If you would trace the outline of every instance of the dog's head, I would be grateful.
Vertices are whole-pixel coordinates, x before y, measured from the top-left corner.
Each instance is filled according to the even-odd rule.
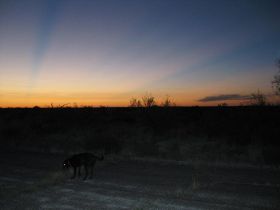
[[[71,165],[69,159],[66,159],[63,163],[63,168],[66,169],[70,167]]]

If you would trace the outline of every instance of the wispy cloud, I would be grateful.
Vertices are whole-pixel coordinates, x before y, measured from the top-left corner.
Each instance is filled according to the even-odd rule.
[[[36,74],[39,69],[48,47],[49,47],[50,38],[55,24],[57,20],[57,16],[59,12],[59,8],[60,6],[59,1],[53,0],[48,0],[50,1],[43,2],[42,10],[40,20],[40,24],[38,30],[38,37],[34,53],[33,66],[33,74]]]
[[[223,94],[221,95],[211,96],[207,96],[203,98],[198,100],[198,101],[203,102],[210,102],[217,101],[234,100],[246,100],[250,98],[250,96],[248,95],[232,94]]]

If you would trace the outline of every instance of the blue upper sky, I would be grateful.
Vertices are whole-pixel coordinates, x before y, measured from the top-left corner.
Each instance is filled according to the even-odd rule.
[[[0,8],[0,106],[26,105],[71,102],[83,104],[125,105],[131,97],[137,97],[149,92],[160,98],[167,94],[171,96],[181,105],[206,104],[201,98],[222,95],[247,95],[259,89],[268,95],[272,92],[270,80],[277,71],[274,60],[280,57],[280,1],[264,0],[208,0],[111,0],[89,1],[59,0],[17,0],[1,0]]]

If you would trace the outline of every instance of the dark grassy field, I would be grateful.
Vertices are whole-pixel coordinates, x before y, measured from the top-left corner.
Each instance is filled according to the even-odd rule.
[[[276,165],[280,163],[279,151],[280,145],[280,107],[247,107],[210,107],[136,108],[46,108],[20,109],[0,109],[0,131],[1,147],[6,150],[15,151],[33,151],[49,153],[60,153],[69,154],[82,151],[97,151],[124,157],[137,157],[189,161],[198,161],[219,162],[227,164],[237,164]]]

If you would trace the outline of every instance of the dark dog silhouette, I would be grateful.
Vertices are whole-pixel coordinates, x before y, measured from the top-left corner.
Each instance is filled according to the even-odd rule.
[[[70,178],[73,179],[76,177],[76,172],[78,167],[78,175],[80,178],[81,174],[81,167],[84,166],[85,174],[84,178],[82,179],[86,180],[88,176],[88,171],[90,168],[90,178],[92,178],[93,174],[93,170],[96,162],[97,160],[101,161],[104,159],[104,155],[103,155],[100,157],[90,153],[79,153],[81,154],[76,154],[67,159],[63,162],[63,168],[68,169],[66,168],[73,167],[74,171],[73,174],[74,175]]]

